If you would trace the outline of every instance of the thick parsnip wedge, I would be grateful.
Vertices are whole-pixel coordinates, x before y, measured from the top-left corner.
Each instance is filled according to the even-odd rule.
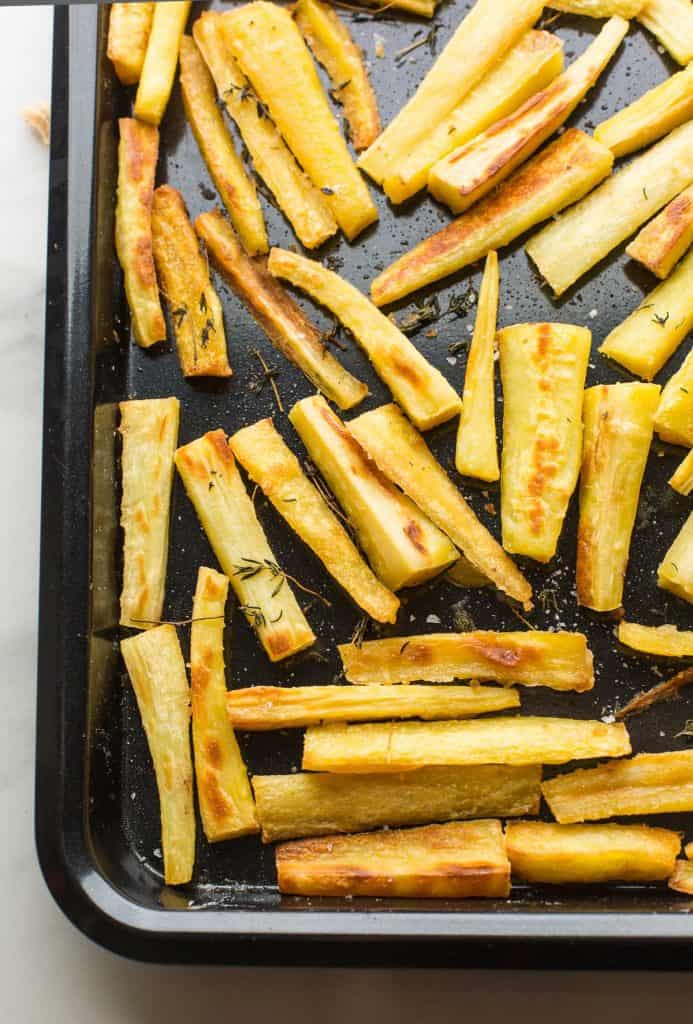
[[[660,392],[658,385],[634,383],[599,385],[586,390],[584,398],[584,441],[579,493],[579,514],[576,574],[578,603],[598,611],[611,611],[620,608],[632,533],[636,517],[641,485],[652,439],[654,419]]]
[[[131,85],[138,82],[144,61],[153,18],[155,4],[147,2],[129,2],[127,3],[112,3],[110,7],[107,54],[113,64],[117,77],[123,85]]]
[[[693,8],[689,0],[648,0],[638,14],[638,19],[662,44],[679,64],[687,66],[693,59]]]
[[[195,230],[204,243],[216,267],[264,331],[274,346],[291,362],[298,367],[315,386],[342,409],[348,409],[359,403],[368,393],[368,387],[346,370],[326,347],[319,330],[310,322],[297,304],[268,271],[265,260],[248,257],[230,225],[218,209],[199,216],[195,222]]]
[[[544,0],[477,0],[470,12],[466,15],[440,55],[413,95],[370,148],[359,159],[358,166],[379,184],[397,172],[399,163],[456,107],[470,91],[520,39],[540,17]]]
[[[679,465],[669,481],[670,486],[679,493],[685,496],[689,495],[693,490],[693,449],[691,449]]]
[[[596,18],[609,18],[615,16],[619,16],[625,19],[630,19],[636,16],[642,9],[647,0],[551,0],[549,7],[562,12]]]
[[[296,600],[288,580],[277,563],[244,485],[223,431],[217,429],[176,450],[175,462],[187,492],[223,571],[229,578],[246,618],[255,630],[270,660],[278,661],[311,646],[316,639]]]
[[[693,186],[689,186],[666,206],[663,211],[641,230],[634,240],[627,247],[626,252],[632,258],[640,262],[660,279],[666,278],[693,242]]]
[[[309,727],[305,735],[302,769],[337,773],[389,771],[440,765],[513,764],[558,764],[596,757],[618,757],[632,752],[628,733],[623,723],[607,724],[599,721],[528,717],[495,718],[461,721],[374,723],[350,725],[339,724]]]
[[[652,379],[660,370],[693,328],[693,249],[681,262],[669,277],[648,294],[638,308],[609,334],[599,349],[602,354],[624,366],[631,372],[648,380]]]
[[[458,553],[450,541],[416,506],[413,501],[394,487],[371,460],[349,429],[332,411],[320,395],[301,400],[291,410],[289,417],[313,460],[355,530],[361,546],[377,576],[393,591],[421,583],[439,574],[456,560]]]
[[[268,266],[271,273],[305,292],[335,315],[351,333],[370,359],[377,373],[418,428],[425,431],[444,422],[459,413],[461,402],[455,391],[438,370],[430,364],[394,323],[378,311],[368,299],[348,282],[319,263],[283,249],[273,248],[270,253]]]
[[[301,773],[273,776],[253,776],[253,785],[262,832],[262,840],[266,843],[282,839],[342,832],[364,831],[382,826],[403,826],[481,817],[512,817],[538,813],[540,800],[541,766],[434,767],[399,773],[339,775],[327,773]]]
[[[510,868],[500,821],[455,822],[412,829],[299,840],[280,845],[275,852],[279,891],[283,893],[308,896],[353,896],[423,898],[507,897],[510,892]]]
[[[380,582],[364,560],[345,528],[301,467],[299,461],[283,440],[269,418],[242,429],[232,436],[229,443],[236,457],[253,481],[259,486],[281,516],[321,561],[329,572],[368,616],[379,622],[395,622],[400,603],[398,598]]]
[[[225,608],[229,583],[228,578],[212,569],[203,567],[199,569],[193,607],[190,654],[193,736],[195,767],[200,814],[206,838],[210,842],[231,839],[259,831],[253,797],[245,765],[226,712],[226,687],[223,640]]]
[[[327,722],[353,722],[416,718],[424,720],[459,719],[520,706],[517,690],[495,687],[471,686],[343,686],[312,686],[304,687],[257,686],[229,692],[226,699],[228,715],[234,728],[251,731],[262,731],[309,726]]]
[[[561,295],[584,274],[593,267],[693,181],[693,120],[676,129],[605,182],[590,195],[567,211],[529,240],[525,250],[557,295]]]
[[[312,59],[299,30],[289,11],[265,0],[255,0],[222,15],[222,26],[226,43],[300,165],[325,196],[338,224],[348,239],[352,240],[378,218],[378,211],[369,194],[366,184],[356,168],[336,120],[329,106]]]
[[[337,224],[326,199],[299,167],[276,127],[253,95],[248,83],[227,47],[221,29],[221,13],[206,10],[193,24],[193,37],[204,58],[216,85],[218,97],[237,126],[257,173],[270,191],[279,207],[289,221],[300,242],[309,249],[319,246],[337,231]]]
[[[541,562],[548,562],[554,556],[571,496],[577,483],[582,457],[582,412],[585,380],[591,345],[591,332],[587,328],[563,324],[517,324],[498,333],[504,406],[501,493],[503,546],[506,551],[531,557]]]
[[[479,295],[475,326],[466,364],[462,411],[456,441],[455,466],[460,474],[491,482],[498,480],[500,476],[497,452],[494,379],[495,345],[499,290],[498,254],[493,250],[487,257]]]
[[[662,391],[655,418],[655,430],[663,441],[693,448],[693,348],[687,355],[679,370],[667,381]]]
[[[630,622],[624,620],[619,623],[617,633],[619,642],[637,651],[649,654],[670,657],[693,657],[693,631],[680,631],[674,625],[668,624],[657,627],[652,627]]]
[[[563,69],[563,45],[560,39],[548,32],[532,30],[525,34],[515,46],[497,62],[451,113],[440,122],[398,163],[396,172],[386,177],[383,182],[383,188],[389,199],[397,204],[404,201],[426,186],[429,172],[433,165],[449,153],[482,132],[492,124],[510,114],[539,90],[548,85]]]
[[[132,331],[138,344],[146,348],[166,338],[166,326],[160,302],[152,247],[151,210],[159,143],[159,133],[156,127],[128,118],[119,118],[119,130],[117,202],[115,220],[115,241],[117,256],[123,272],[126,296],[130,310]]]
[[[184,32],[191,6],[190,0],[168,0],[155,3],[152,24],[134,105],[134,117],[158,127],[165,112],[173,86],[181,38]]]
[[[268,241],[262,209],[259,202],[254,182],[247,172],[237,152],[218,105],[215,85],[204,60],[192,37],[183,35],[180,46],[180,77],[182,96],[187,117],[200,150],[220,197],[247,252],[252,256],[268,252]]]
[[[658,567],[657,579],[659,587],[670,591],[693,605],[693,511],[688,518]]]
[[[620,157],[650,144],[693,117],[693,64],[666,79],[660,84],[647,92],[637,100],[597,126],[594,137],[613,151],[615,156]]]
[[[544,149],[475,207],[406,253],[387,268],[372,282],[371,297],[376,306],[386,305],[456,272],[483,257],[491,250],[505,247],[523,233],[582,197],[610,174],[614,159],[612,152],[577,129],[568,129],[564,134]]]
[[[680,893],[693,896],[693,861],[689,859],[687,860],[680,859],[676,861],[674,870],[668,881],[669,888]]]
[[[342,21],[335,10],[321,0],[298,0],[292,12],[298,26],[315,57],[326,69],[333,84],[332,96],[342,105],[354,148],[359,151],[371,145],[380,133],[381,126],[376,97],[370,82],[361,51],[355,43],[347,27]]]
[[[524,632],[503,632],[479,631],[386,638],[362,643],[337,645],[346,679],[353,684],[405,684],[419,681],[446,683],[458,679],[479,679],[533,686],[542,685],[557,690],[586,691],[594,686],[593,660],[584,634],[564,632],[552,633],[533,630]]]
[[[123,554],[123,580],[120,601],[120,624],[145,630],[161,620],[164,601],[168,555],[170,504],[175,452],[178,440],[180,406],[177,398],[122,401],[119,406],[120,416],[122,489],[120,522],[124,533]]]
[[[628,30],[628,22],[619,17],[611,18],[584,53],[565,71],[541,91],[532,96],[514,112],[492,125],[463,146],[452,151],[432,168],[428,180],[428,187],[432,194],[455,212],[462,212],[489,192],[538,149],[542,143],[562,125],[595,82],[618,48]]]
[[[605,824],[601,825],[565,825],[542,822],[509,822],[505,831],[507,850],[514,875],[531,883],[566,884],[600,884],[610,882],[649,882],[667,879],[671,875],[681,847],[681,836],[674,831],[642,825]]]
[[[190,740],[190,695],[183,656],[175,628],[169,623],[121,641],[121,651],[135,693],[155,772],[160,804],[161,832],[165,882],[169,885],[185,884],[191,880],[194,865],[196,828],[193,801],[193,775]]]
[[[437,527],[447,535],[471,565],[499,588],[521,603],[529,605],[532,593],[531,585],[478,518],[431,452],[424,440],[395,404],[379,407],[350,421],[348,428],[385,476],[406,494]]]
[[[152,209],[152,233],[153,249],[158,277],[170,308],[170,316],[173,323],[179,360],[185,377],[203,376],[228,377],[232,374],[228,359],[221,303],[210,281],[207,261],[201,253],[196,235],[190,222],[182,195],[170,185],[162,185],[154,191]]]
[[[693,810],[693,750],[650,754],[641,754],[629,759],[605,764],[592,769],[583,769],[548,780],[542,784],[542,791],[552,813],[559,823],[571,823],[621,816],[684,812]]]

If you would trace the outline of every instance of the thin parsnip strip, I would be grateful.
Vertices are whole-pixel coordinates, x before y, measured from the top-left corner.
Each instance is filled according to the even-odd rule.
[[[650,754],[643,754],[590,769],[583,769],[545,781],[542,785],[542,791],[551,811],[559,823],[571,823],[621,816],[684,812],[693,810],[693,750]]]
[[[167,0],[155,3],[152,24],[134,105],[134,117],[158,127],[168,104],[174,81],[181,38],[184,32],[191,6],[190,0]]]
[[[337,223],[325,198],[299,167],[275,126],[259,104],[243,74],[226,46],[221,29],[221,13],[206,10],[193,24],[193,37],[204,58],[216,85],[218,97],[237,126],[257,173],[267,186],[281,210],[288,219],[300,242],[308,248],[318,247],[337,231]]]
[[[231,839],[259,831],[253,797],[245,765],[227,715],[225,704],[227,694],[224,659],[224,621],[229,582],[228,578],[212,569],[201,567],[198,574],[193,606],[190,653],[193,741],[198,798],[204,833],[209,842]]]
[[[637,100],[598,125],[595,130],[594,137],[613,151],[615,156],[620,157],[650,144],[693,117],[693,64],[682,71],[667,78],[659,85],[648,91]]]
[[[643,653],[668,657],[693,657],[693,631],[679,630],[676,626],[669,624],[656,627],[647,626],[622,620],[618,625],[617,634],[619,642],[628,647]]]
[[[647,0],[553,0],[548,4],[551,8],[562,12],[596,18],[609,18],[615,16],[619,16],[626,19],[630,19],[636,16],[643,8]]]
[[[153,250],[158,277],[167,300],[175,334],[177,350],[182,372],[187,377],[207,376],[227,378],[232,374],[228,359],[221,303],[210,281],[208,264],[201,252],[181,194],[171,186],[163,185],[154,191],[152,209],[152,234]]]
[[[693,447],[693,348],[687,355],[679,370],[667,381],[662,391],[655,418],[655,430],[663,441],[688,447]]]
[[[339,775],[327,773],[301,773],[273,776],[254,776],[253,783],[263,842],[306,836],[363,831],[383,826],[404,826],[482,817],[515,817],[539,812],[541,767],[484,765],[464,767],[433,767],[398,773]]]
[[[691,449],[679,465],[669,481],[669,485],[680,494],[687,496],[693,492],[693,449]]]
[[[315,386],[342,409],[348,409],[359,403],[368,393],[368,387],[349,373],[326,347],[320,332],[308,319],[291,297],[268,271],[266,262],[261,258],[251,259],[245,252],[231,226],[218,209],[199,216],[195,222],[195,230],[206,246],[215,266],[265,332],[272,344],[289,360],[297,366]]]
[[[177,398],[124,401],[119,404],[120,415],[122,492],[120,522],[124,533],[123,554],[123,580],[120,601],[120,624],[144,630],[160,622],[163,609],[168,558],[170,507],[175,452],[178,440],[180,405]]]
[[[627,247],[626,251],[630,257],[640,262],[660,279],[666,278],[693,243],[693,186],[689,186],[666,206],[650,223],[646,225]]]
[[[530,584],[475,514],[431,452],[424,440],[395,404],[379,407],[350,421],[349,429],[385,476],[406,494],[437,527],[445,533],[476,570],[517,601],[529,606],[532,594]]]
[[[596,757],[618,757],[631,752],[628,733],[623,723],[607,724],[599,721],[533,717],[482,718],[462,721],[374,723],[350,725],[339,724],[309,727],[305,735],[302,769],[337,773],[389,771],[440,765],[511,764],[557,764]]]
[[[247,252],[252,256],[268,252],[268,243],[265,222],[254,184],[237,152],[218,105],[215,85],[206,64],[193,38],[184,34],[181,40],[180,53],[180,75],[181,89],[186,115],[198,145],[220,197]]]
[[[131,317],[132,330],[137,344],[146,348],[166,339],[166,326],[160,302],[152,246],[151,211],[159,143],[158,128],[130,118],[120,118],[118,122],[120,137],[118,151],[118,179],[115,221],[115,241],[117,256],[123,271],[125,290]]]
[[[196,829],[193,799],[193,775],[190,740],[190,695],[183,657],[175,628],[167,624],[121,641],[121,650],[136,697],[155,772],[160,804],[161,834],[165,882],[171,886],[190,882],[194,866]]]
[[[456,560],[457,552],[450,540],[422,513],[410,499],[391,484],[371,460],[349,429],[332,411],[321,396],[302,399],[292,408],[289,417],[313,460],[356,532],[359,542],[375,573],[391,591],[421,583],[439,574]]]
[[[682,527],[658,568],[657,575],[657,580],[659,587],[670,591],[693,605],[693,511]]]
[[[399,599],[381,583],[366,563],[346,530],[313,483],[308,479],[296,457],[283,440],[269,418],[242,429],[232,436],[229,443],[236,457],[254,482],[259,486],[278,512],[321,561],[329,572],[368,616],[380,622],[395,622],[400,603]]]
[[[268,263],[270,273],[304,291],[318,303],[330,310],[351,333],[366,353],[377,373],[412,420],[422,430],[427,430],[448,420],[458,412],[461,404],[456,392],[440,372],[428,362],[408,338],[361,293],[354,286],[318,262],[280,248],[272,248]]]
[[[369,8],[373,8],[373,15],[375,16],[379,14],[381,10],[392,8],[405,11],[423,17],[430,18],[435,14],[436,0],[384,0],[358,0],[357,6],[364,8],[364,14]],[[345,6],[344,0],[330,0],[330,2],[334,2],[337,7]]]
[[[354,896],[422,898],[507,897],[510,891],[510,865],[506,854],[502,827],[499,821],[489,820],[426,826],[420,828],[301,840],[280,845],[275,853],[279,889],[282,893],[309,896]]]
[[[129,2],[127,3],[112,3],[110,7],[107,54],[113,65],[119,80],[124,85],[131,85],[138,82],[144,61],[153,18],[155,4],[148,2]]]
[[[693,7],[689,0],[648,0],[638,14],[638,19],[663,45],[680,65],[688,65],[693,59]]]
[[[244,613],[272,661],[278,661],[313,645],[315,638],[295,597],[288,579],[277,563],[244,485],[223,431],[217,429],[176,450],[175,462],[189,497],[224,573],[228,576]]]
[[[583,634],[566,632],[552,633],[533,630],[524,632],[501,632],[479,631],[386,638],[357,644],[341,644],[338,648],[347,681],[356,684],[405,684],[417,681],[444,683],[459,679],[479,679],[532,686],[543,685],[558,690],[588,691],[594,684],[592,655]]]

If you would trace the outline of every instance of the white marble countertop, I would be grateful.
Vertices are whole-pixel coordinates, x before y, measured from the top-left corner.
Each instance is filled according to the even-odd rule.
[[[39,523],[45,246],[48,152],[21,121],[21,108],[49,98],[52,8],[0,8],[0,192],[1,272],[0,279],[0,352],[6,367],[0,379],[0,445],[4,501],[0,513],[0,558],[5,583],[0,590],[0,662],[3,666],[5,700],[0,802],[4,839],[0,846],[0,879],[6,902],[0,920],[0,1021],[20,1024],[133,1024],[219,1021],[225,1013],[237,1020],[244,1011],[259,1021],[325,1020],[332,1024],[355,1019],[388,1023],[466,1017],[492,1021],[513,1012],[515,1021],[553,1019],[558,1012],[563,1024],[607,1021],[651,1022],[655,1013],[689,1013],[693,994],[693,975],[584,975],[528,973],[264,970],[171,968],[131,964],[99,949],[76,932],[52,902],[39,873],[33,842],[34,712]]]

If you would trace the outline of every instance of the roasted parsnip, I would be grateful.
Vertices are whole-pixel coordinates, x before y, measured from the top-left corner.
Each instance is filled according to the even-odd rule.
[[[159,135],[157,128],[131,118],[119,118],[119,130],[117,203],[115,219],[115,240],[117,255],[123,272],[126,295],[130,310],[132,331],[138,344],[146,348],[166,338],[166,327],[160,303],[152,246],[151,211],[156,165],[158,157]]]
[[[668,590],[687,601],[693,604],[693,511],[681,529],[658,568],[658,585],[662,588]]]
[[[407,495],[435,525],[447,535],[471,565],[499,588],[518,601],[529,605],[532,593],[531,586],[502,548],[480,521],[431,452],[422,437],[393,403],[361,415],[349,423],[349,429],[383,474]]]
[[[670,443],[693,447],[693,349],[687,355],[679,370],[667,381],[662,391],[655,418],[655,429],[662,440]]]
[[[599,349],[602,354],[624,366],[633,373],[650,380],[657,374],[688,334],[693,327],[693,251],[691,251],[665,281],[659,284],[633,313],[609,334]]]
[[[215,85],[204,60],[192,37],[183,35],[180,47],[180,77],[182,96],[187,117],[198,145],[220,197],[247,252],[252,256],[268,252],[268,242],[264,219],[254,182],[246,171],[234,145],[218,105]]]
[[[673,625],[668,624],[657,627],[652,627],[630,622],[624,620],[619,623],[617,634],[619,642],[637,651],[649,654],[670,657],[693,657],[693,631],[680,631]]]
[[[495,344],[499,289],[498,257],[496,251],[491,251],[487,257],[479,295],[475,326],[466,366],[462,409],[456,443],[455,466],[460,474],[491,482],[500,478],[496,437],[494,376]]]
[[[327,722],[375,721],[385,719],[401,719],[416,718],[424,720],[460,719],[520,706],[517,690],[495,687],[469,686],[346,686],[342,685],[326,686],[313,685],[305,687],[258,686],[229,692],[227,696],[227,712],[234,729],[262,731],[309,726]]]
[[[315,57],[326,69],[333,84],[332,96],[342,105],[354,148],[359,151],[371,145],[380,133],[381,127],[376,97],[370,82],[361,51],[355,43],[347,27],[342,21],[335,10],[321,0],[298,0],[292,12],[298,26]]]
[[[682,65],[688,65],[693,59],[693,9],[689,0],[648,0],[638,14],[638,19],[648,30],[654,34],[677,62]]]
[[[681,859],[677,860],[672,874],[668,881],[669,888],[675,891],[688,895],[693,895],[693,862],[690,858],[692,852],[690,843],[686,848],[686,852],[689,859],[685,860]]]
[[[626,19],[630,19],[636,16],[648,0],[551,0],[550,7],[556,10],[568,13],[596,18],[609,18],[615,16],[619,16]]]
[[[510,114],[535,93],[549,84],[563,70],[563,44],[559,38],[547,32],[531,30],[490,69],[454,110],[421,139],[414,150],[397,163],[397,171],[383,180],[383,187],[390,200],[397,203],[404,201],[426,186],[431,167],[454,149],[464,144],[494,123]]]
[[[432,194],[455,212],[462,212],[494,188],[539,148],[541,144],[562,125],[595,82],[618,48],[628,30],[628,22],[618,16],[610,19],[584,53],[565,71],[540,92],[532,96],[515,111],[491,126],[461,147],[454,150],[432,167],[428,180],[428,187]]]
[[[562,324],[516,324],[499,331],[498,338],[504,403],[501,492],[503,547],[509,552],[528,556],[547,563],[554,556],[570,499],[577,483],[582,455],[582,411],[585,379],[591,346],[591,333],[587,328]]]
[[[661,391],[656,384],[623,383],[612,385],[598,385],[586,390],[584,400],[584,441],[579,493],[580,508],[578,529],[576,574],[578,603],[598,611],[610,611],[620,608],[632,532],[635,522],[641,486],[653,433],[654,417]]]
[[[647,92],[637,100],[597,126],[593,137],[611,149],[618,158],[650,144],[693,117],[693,64],[680,72],[669,77],[660,84]]]
[[[383,306],[454,273],[484,256],[491,250],[502,248],[529,229],[582,197],[610,173],[614,159],[612,152],[577,129],[568,129],[564,134],[544,149],[475,207],[406,253],[387,268],[374,280],[371,289],[371,298],[376,305]]]
[[[123,554],[123,580],[120,601],[120,625],[146,629],[160,621],[164,602],[168,553],[170,502],[174,464],[173,460],[178,438],[179,416],[179,402],[177,398],[126,401],[120,403],[120,431],[122,438],[121,469],[122,473],[121,524],[124,533]]]
[[[310,322],[290,296],[267,270],[265,261],[248,257],[221,211],[215,210],[199,216],[195,222],[195,230],[204,243],[219,271],[265,332],[272,343],[282,354],[299,368],[313,384],[342,409],[348,409],[359,403],[368,393],[368,387],[349,373],[327,349],[317,328]]]
[[[667,879],[671,875],[681,847],[680,835],[674,831],[642,825],[605,824],[601,825],[566,825],[530,821],[508,823],[505,832],[507,850],[514,875],[530,883],[567,884],[598,884],[610,882],[649,882]]]
[[[137,119],[158,126],[165,112],[173,85],[181,38],[184,32],[191,6],[190,0],[168,0],[155,3],[151,29],[134,105],[134,115]]]
[[[254,776],[253,784],[264,843],[304,836],[363,831],[385,825],[402,826],[480,817],[511,817],[538,813],[540,801],[541,766],[434,767],[399,773],[340,775],[325,773],[302,773],[274,776]]]
[[[392,637],[356,644],[337,645],[346,679],[353,684],[405,684],[417,681],[444,683],[459,679],[493,680],[504,683],[512,682],[529,686],[545,685],[557,690],[589,691],[594,684],[592,655],[583,634],[564,632],[552,633],[533,630],[524,632],[508,632],[474,631],[466,633],[444,633],[405,637]]]
[[[693,449],[691,449],[679,465],[669,481],[670,486],[679,493],[685,496],[689,495],[693,490]]]
[[[283,440],[269,418],[240,430],[230,438],[230,445],[236,457],[253,481],[259,486],[281,516],[317,556],[325,567],[369,617],[381,622],[395,622],[400,603],[399,599],[380,582],[366,563],[345,528],[301,468],[299,461]]]
[[[666,278],[693,242],[693,186],[689,186],[666,206],[650,223],[645,226],[627,247],[626,251],[630,257],[640,262],[660,279]]]
[[[330,109],[308,49],[289,11],[265,0],[255,0],[222,15],[222,27],[226,43],[297,160],[313,182],[327,197],[328,204],[345,235],[352,240],[379,217],[365,183],[354,164],[336,120]]]
[[[413,502],[390,483],[371,460],[348,428],[332,411],[321,396],[302,399],[291,410],[289,417],[316,465],[356,531],[360,544],[377,576],[393,591],[423,582],[440,573],[457,559],[457,551],[447,537],[422,514]]]
[[[113,65],[118,78],[123,85],[131,85],[138,82],[142,69],[151,28],[155,4],[147,2],[129,2],[127,3],[112,3],[110,7],[107,54]]]
[[[397,172],[399,164],[464,98],[484,76],[520,39],[541,15],[544,0],[477,0],[472,9],[465,17],[415,93],[369,149],[359,159],[358,166],[379,184]]]
[[[369,357],[376,371],[413,422],[422,430],[427,430],[453,417],[460,409],[460,401],[455,391],[439,371],[430,364],[394,323],[378,311],[367,298],[348,282],[319,263],[283,249],[273,248],[270,253],[268,266],[271,273],[308,293],[314,300],[329,309],[353,335]]]
[[[207,261],[200,252],[197,238],[190,222],[182,195],[170,185],[162,185],[154,191],[152,209],[152,234],[153,250],[158,277],[170,308],[170,316],[173,324],[181,369],[185,377],[201,376],[228,377],[232,374],[228,359],[221,303],[210,281]]]
[[[227,715],[225,705],[227,695],[224,660],[224,615],[229,583],[228,578],[212,569],[203,567],[199,569],[193,607],[190,655],[193,739],[197,788],[201,819],[206,838],[210,842],[230,839],[259,831],[253,797],[245,765]]]
[[[557,295],[561,294],[693,181],[693,120],[676,129],[613,176],[592,193],[530,239],[526,246],[527,253]]]
[[[309,727],[305,735],[302,769],[337,773],[388,771],[439,765],[514,764],[556,764],[602,756],[618,757],[631,752],[627,729],[622,723],[608,724],[598,721],[532,717],[495,718],[461,721],[374,723],[350,725],[339,724]]]
[[[301,840],[280,845],[275,852],[279,892],[308,896],[353,896],[426,898],[507,897],[510,891],[510,865],[506,854],[502,827],[499,821],[488,820],[427,826],[420,828]]]
[[[542,784],[542,792],[555,818],[561,823],[571,823],[620,816],[671,813],[693,810],[693,750],[650,754],[641,754],[630,759],[604,764],[592,769],[583,769],[548,780]]]
[[[277,563],[244,485],[223,431],[217,429],[176,450],[175,462],[187,492],[223,571],[229,578],[244,613],[272,661],[283,659],[313,644],[315,637],[296,600],[289,581]]]
[[[221,28],[221,13],[207,10],[193,24],[193,37],[204,58],[216,85],[218,97],[237,126],[258,175],[262,178],[302,244],[310,249],[319,246],[337,231],[337,223],[325,198],[299,167],[275,126],[258,104],[245,78],[226,45]]]
[[[390,5],[393,9],[403,10],[421,17],[431,18],[435,12],[436,0],[394,0]],[[367,8],[372,7],[379,8],[383,6],[380,0],[359,0],[359,4]]]
[[[160,804],[161,832],[165,882],[169,885],[185,884],[192,876],[195,853],[195,818],[193,802],[193,775],[190,742],[190,695],[183,657],[175,628],[169,623],[121,641],[121,650],[136,697],[155,772]]]

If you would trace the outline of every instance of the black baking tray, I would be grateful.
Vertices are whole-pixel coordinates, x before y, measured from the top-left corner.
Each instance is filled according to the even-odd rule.
[[[224,382],[184,381],[171,346],[152,353],[134,347],[113,242],[117,117],[130,111],[131,95],[118,84],[104,55],[108,7],[82,5],[56,8],[48,254],[37,759],[36,830],[41,867],[55,899],[76,925],[96,941],[122,954],[148,960],[201,963],[649,967],[689,967],[693,944],[693,903],[660,887],[621,887],[594,891],[516,887],[510,900],[454,902],[280,899],[274,882],[273,851],[254,837],[212,847],[198,839],[195,881],[175,890],[163,886],[155,781],[133,696],[118,651],[119,550],[116,403],[123,398],[177,395],[182,401],[181,444],[218,425],[228,432],[276,411],[271,388],[261,386],[255,348],[279,371],[277,383],[287,408],[311,389],[300,373],[280,359],[233,295],[216,279],[223,302],[234,377]],[[596,654],[597,684],[588,695],[523,690],[525,712],[584,717],[604,716],[670,669],[616,649],[612,621],[577,609],[574,592],[575,507],[573,502],[557,557],[549,566],[525,566],[537,592],[544,592],[531,619],[540,628],[582,629]],[[349,638],[360,616],[260,497],[257,510],[283,567],[332,601],[330,611],[315,603],[306,612],[319,638],[319,659],[310,654],[288,666],[270,666],[240,614],[227,627],[229,685],[330,681],[338,669],[334,643]],[[620,250],[557,302],[529,266],[520,241],[502,255],[500,324],[551,318],[591,326],[596,345],[653,284]],[[690,607],[655,587],[655,567],[688,514],[688,503],[665,484],[682,451],[655,442],[647,470],[624,599],[627,615],[637,622],[691,624]],[[384,122],[401,106],[470,3],[444,2],[432,26],[415,18],[342,12],[368,56]],[[395,211],[373,187],[382,219],[355,244],[330,243],[322,251],[342,261],[343,274],[362,288],[401,251],[448,220],[446,212],[424,197]],[[452,629],[463,620],[480,628],[521,629],[513,609],[488,590],[461,591],[444,582],[406,595],[398,632]],[[643,30],[633,27],[612,70],[571,119],[587,129],[659,81],[672,66]],[[178,480],[174,488],[166,618],[188,619],[197,567],[215,562]],[[177,87],[163,125],[159,178],[181,188],[192,216],[215,204],[210,181],[185,121]],[[413,339],[458,388],[463,382],[465,357],[454,344],[469,335],[474,308],[465,316],[441,315],[433,338],[423,329]],[[685,748],[687,738],[675,737],[692,711],[685,699],[660,706],[630,723],[635,751]],[[300,764],[300,734],[284,732],[240,737],[251,772],[287,772]],[[554,27],[565,40],[567,60],[582,50],[599,24],[563,16]],[[352,341],[342,358],[372,389],[365,408],[387,400],[387,394]],[[481,518],[498,533],[498,489],[478,489],[466,482],[462,488]],[[437,289],[441,310],[479,284],[478,265]],[[450,468],[456,430],[453,423],[428,435],[435,451]],[[279,246],[296,243],[281,214],[265,202],[270,238]],[[590,361],[589,383],[617,381],[627,376],[595,354]],[[691,819],[681,815],[657,819],[691,836]],[[275,420],[295,451],[301,448],[284,415]],[[399,60],[396,52],[419,39],[424,44]],[[681,363],[682,352],[662,372],[665,379]],[[379,36],[386,56],[373,56]]]

